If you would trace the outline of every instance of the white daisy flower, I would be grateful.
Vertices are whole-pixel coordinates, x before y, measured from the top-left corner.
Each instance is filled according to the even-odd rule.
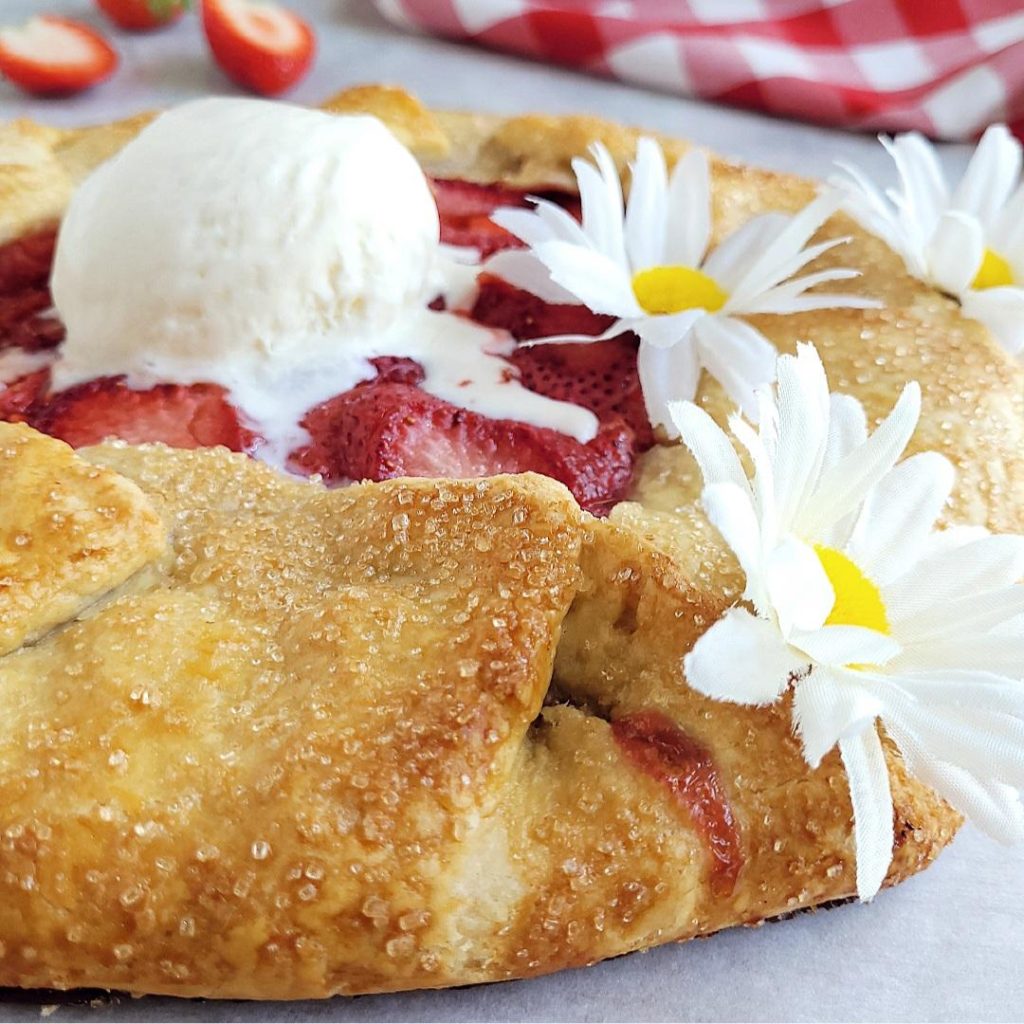
[[[755,467],[749,480],[728,437],[706,413],[691,403],[672,403],[669,412],[704,474],[703,507],[746,573],[745,598],[754,609],[732,608],[702,636],[683,662],[689,685],[712,698],[754,705],[774,703],[792,686],[794,726],[812,768],[837,744],[848,776],[854,815],[858,893],[871,899],[885,878],[893,850],[893,805],[877,720],[900,749],[909,771],[1002,842],[1024,838],[1024,815],[1018,790],[1024,783],[1024,576],[1024,536],[990,535],[981,529],[933,529],[953,485],[954,471],[947,459],[930,451],[897,462],[918,422],[920,387],[909,383],[888,418],[869,436],[861,403],[830,391],[817,350],[808,344],[778,362],[778,385],[758,392],[761,412],[758,432],[736,414],[729,425]]]
[[[985,132],[959,184],[951,191],[932,145],[916,132],[880,139],[897,166],[901,187],[883,192],[856,167],[840,163],[846,177],[835,177],[834,184],[846,193],[846,209],[864,228],[880,237],[902,257],[910,273],[958,299],[966,316],[983,322],[1011,354],[1024,350],[1024,185],[1021,181],[1022,147],[1004,125],[994,125]]]
[[[604,145],[591,147],[596,166],[581,158],[572,162],[582,202],[582,224],[552,202],[535,198],[535,210],[504,208],[491,217],[529,247],[500,253],[487,262],[485,269],[552,303],[582,303],[592,311],[617,318],[600,336],[575,335],[538,339],[543,342],[595,342],[632,330],[640,337],[638,369],[650,421],[676,436],[666,405],[670,400],[695,396],[702,368],[707,370],[748,415],[755,415],[754,387],[772,380],[777,353],[771,342],[741,317],[752,314],[784,314],[829,307],[874,307],[877,303],[857,296],[807,291],[817,285],[860,276],[854,269],[833,268],[795,277],[811,260],[848,239],[839,238],[808,246],[811,237],[840,205],[838,195],[821,196],[795,216],[771,212],[748,221],[709,253],[712,214],[708,160],[700,150],[689,150],[668,176],[663,152],[653,139],[643,137],[638,144],[629,202],[625,208],[618,170]]]

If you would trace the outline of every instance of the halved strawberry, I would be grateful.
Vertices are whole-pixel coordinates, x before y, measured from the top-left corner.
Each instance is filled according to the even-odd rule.
[[[624,496],[632,476],[633,448],[631,431],[620,421],[604,425],[596,438],[586,445],[556,431],[509,420],[491,419],[444,402],[411,384],[379,379],[360,385],[312,410],[303,423],[313,436],[310,445],[292,454],[292,468],[308,473],[319,472],[329,481],[386,479],[401,476],[475,477],[532,470],[563,481],[583,507],[599,515]]]
[[[32,17],[24,26],[0,29],[0,73],[26,91],[39,95],[68,95],[82,91],[108,78],[118,66],[118,54],[102,35],[87,25],[73,20],[49,15]]]
[[[213,55],[226,74],[243,87],[264,95],[273,96],[285,91],[303,77],[310,67],[315,52],[315,39],[311,27],[296,14],[266,0],[202,0],[201,7],[203,27]]]
[[[589,344],[556,344],[519,348],[508,358],[519,369],[521,382],[529,389],[551,398],[575,403],[593,411],[602,422],[618,418],[624,419],[633,432],[637,449],[643,452],[654,444],[654,436],[648,419],[637,370],[637,341],[633,335],[626,334],[616,338]],[[473,319],[486,325],[506,330],[519,340],[573,333],[596,335],[608,327],[614,318],[596,314],[581,306],[548,304],[536,297],[490,275],[482,275],[477,299],[471,315]]]
[[[6,386],[0,383],[0,420],[11,422],[22,422],[30,420],[34,408],[42,398],[49,382],[50,370],[45,368],[13,381]]]
[[[189,5],[189,0],[96,0],[97,5],[117,26],[130,31],[148,31],[174,23],[181,17]]]
[[[131,390],[121,378],[108,378],[94,380],[58,393],[34,419],[33,426],[76,447],[98,443],[108,437],[116,437],[132,443],[162,442],[176,448],[192,448],[222,445],[236,451],[252,450],[259,440],[254,433],[242,426],[237,411],[226,399],[224,389],[212,384],[177,385],[165,384],[146,390]]]

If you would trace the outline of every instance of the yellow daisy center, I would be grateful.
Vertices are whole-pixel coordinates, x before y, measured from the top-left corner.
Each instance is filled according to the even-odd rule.
[[[835,602],[825,625],[847,625],[863,627],[888,635],[890,630],[886,609],[877,585],[869,579],[855,563],[839,550],[821,545],[815,545],[815,551],[835,593]]]
[[[991,248],[986,248],[983,257],[981,265],[971,285],[972,289],[979,290],[1012,285],[1014,284],[1014,275],[1012,267],[1006,258]]]
[[[680,265],[661,265],[637,272],[632,279],[633,292],[639,304],[645,312],[651,315],[675,314],[685,310],[701,308],[716,313],[727,301],[728,295],[713,278],[696,268]]]

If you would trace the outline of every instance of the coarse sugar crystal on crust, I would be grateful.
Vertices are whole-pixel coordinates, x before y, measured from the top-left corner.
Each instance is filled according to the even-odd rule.
[[[788,706],[754,708],[714,702],[687,687],[680,660],[742,591],[742,574],[696,505],[700,475],[683,447],[660,443],[641,457],[634,492],[602,523],[580,513],[562,486],[532,475],[477,481],[397,480],[328,492],[227,453],[112,444],[80,452],[15,427],[81,480],[96,466],[140,499],[155,533],[129,569],[28,633],[39,640],[0,659],[0,701],[7,726],[0,738],[0,983],[30,987],[98,986],[181,995],[290,999],[527,977],[852,896],[856,892],[850,798],[837,754],[810,770],[791,731]],[[886,309],[825,311],[756,321],[782,352],[814,340],[834,388],[860,398],[871,421],[885,415],[908,378],[921,381],[924,411],[910,450],[937,449],[957,463],[958,485],[946,519],[1011,532],[1024,524],[1024,373],[979,326],[961,317],[955,303],[911,278],[886,246],[837,215],[820,236],[853,236],[836,259],[863,272],[855,288],[885,300]],[[361,86],[329,101],[326,109],[372,113],[391,125],[432,174],[530,189],[573,188],[570,160],[600,138],[625,174],[640,132],[592,118],[513,117],[431,112],[399,89]],[[8,239],[57,219],[74,183],[147,123],[145,118],[65,133],[20,123],[0,131],[0,224]],[[906,771],[894,746],[885,746],[897,822],[890,885],[925,867],[956,832],[960,817]],[[798,210],[814,192],[808,181],[713,160],[716,237],[764,210]],[[705,378],[698,400],[720,421],[731,410],[718,386]],[[18,181],[49,182],[30,203]],[[671,161],[687,145],[660,138]]]

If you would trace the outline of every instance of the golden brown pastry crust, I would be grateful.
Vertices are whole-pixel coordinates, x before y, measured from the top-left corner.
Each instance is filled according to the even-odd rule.
[[[164,528],[141,491],[116,473],[81,463],[66,446],[49,445],[40,434],[23,425],[0,423],[0,657],[84,611],[95,600],[120,586],[161,553],[166,543]]]
[[[115,988],[143,992],[249,998],[296,998],[497,980],[541,973],[851,895],[855,872],[844,774],[834,756],[811,773],[791,736],[785,711],[718,706],[686,688],[678,660],[729,598],[713,603],[665,558],[627,530],[585,518],[562,486],[532,475],[477,481],[400,480],[327,491],[226,452],[106,445],[73,456],[64,443],[12,427],[29,438],[19,457],[49,466],[87,501],[96,472],[141,495],[138,505],[159,518],[170,549],[153,548],[139,583],[81,611],[35,643],[0,659],[0,808],[0,985]],[[709,845],[660,781],[635,767],[614,738],[610,720],[653,707],[711,752],[739,830],[742,866],[736,885],[723,892],[711,884]],[[951,836],[958,820],[891,756],[900,837],[890,883],[924,866]],[[554,674],[559,703],[541,709]]]
[[[657,447],[642,460],[634,496],[602,523],[581,515],[560,486],[532,477],[479,482],[396,481],[327,493],[222,452],[188,453],[113,445],[83,454],[138,486],[168,534],[171,555],[149,554],[136,583],[0,662],[0,701],[17,711],[0,747],[0,799],[9,841],[0,845],[0,985],[95,985],[168,994],[286,998],[457,984],[533,975],[854,895],[851,819],[845,776],[835,754],[812,772],[803,761],[784,706],[764,710],[712,703],[689,689],[681,674],[681,656],[742,590],[738,570],[694,504],[698,483],[691,458],[678,446]],[[866,272],[852,287],[886,298],[887,309],[760,319],[758,325],[783,350],[815,340],[835,386],[858,396],[875,419],[886,413],[907,378],[922,381],[925,413],[913,447],[943,450],[961,469],[949,520],[1020,530],[1024,505],[1024,376],[981,327],[960,317],[955,304],[910,278],[885,246],[837,216],[823,234],[852,234],[852,244],[829,256]],[[429,111],[399,89],[361,86],[327,102],[327,109],[376,113],[434,173],[527,187],[572,187],[570,159],[599,137],[625,168],[638,132],[591,118],[498,117]],[[708,843],[663,784],[626,759],[609,722],[655,708],[710,751],[738,827],[744,865],[730,893],[712,888]],[[144,125],[143,116],[117,125],[61,133],[23,124],[0,130],[0,143],[30,154],[11,171],[0,161],[0,222],[11,237],[58,216],[74,182]],[[960,819],[908,774],[889,747],[898,836],[889,885],[924,867],[954,834]],[[813,192],[810,182],[714,160],[715,230],[720,234],[763,209],[797,209]],[[47,201],[22,201],[17,179],[50,182]],[[721,419],[725,397],[706,379],[699,399]],[[24,746],[25,735],[45,736],[62,751]],[[69,664],[82,682],[69,696],[61,681]],[[672,157],[686,144],[663,139]]]

